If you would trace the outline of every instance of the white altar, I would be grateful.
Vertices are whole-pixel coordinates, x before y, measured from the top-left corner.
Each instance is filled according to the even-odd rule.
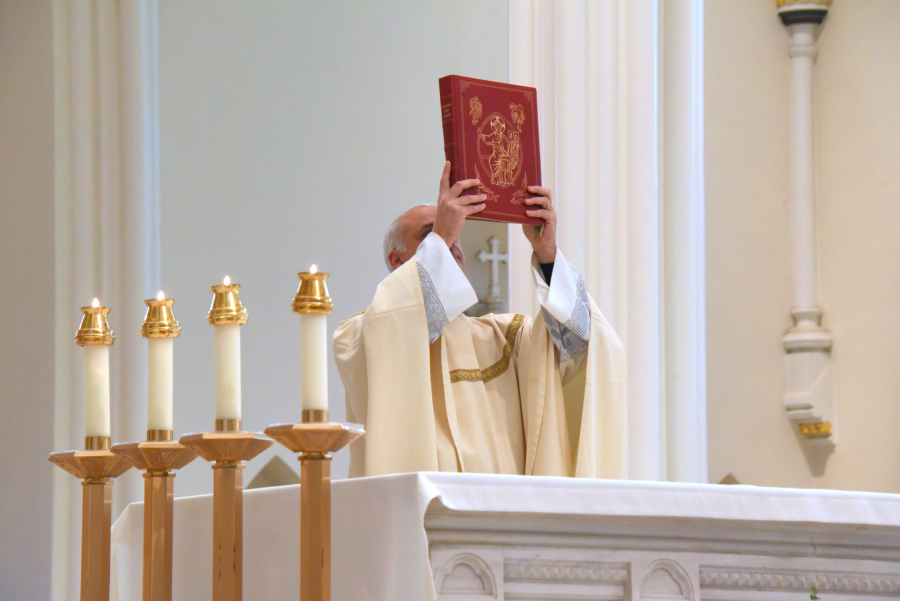
[[[865,601],[900,597],[900,495],[730,486],[433,473],[418,473],[333,482],[333,600],[340,601],[455,600],[693,600],[738,601],[787,600],[806,601],[814,584],[823,601]],[[246,491],[244,498],[244,592],[247,600],[296,601],[299,597],[299,485]],[[212,497],[175,499],[174,599],[195,601],[211,599]],[[142,504],[130,505],[113,527],[112,599],[134,601],[141,599]]]

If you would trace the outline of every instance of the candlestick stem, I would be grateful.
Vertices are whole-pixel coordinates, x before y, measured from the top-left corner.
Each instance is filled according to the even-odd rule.
[[[271,425],[264,432],[292,451],[300,454],[301,472],[300,543],[301,554],[300,565],[300,601],[330,601],[331,583],[330,557],[331,543],[331,453],[337,451],[364,434],[363,426],[355,424],[324,423],[328,412],[321,412],[315,417],[324,417],[323,422],[306,422],[314,416],[303,410],[304,423]]]
[[[242,601],[242,532],[243,516],[242,505],[244,461],[251,459],[273,444],[272,440],[248,432],[234,431],[218,431],[195,434],[188,434],[180,438],[181,444],[194,450],[208,461],[214,462],[213,539],[213,601]]]
[[[149,440],[145,442],[116,444],[111,448],[112,452],[128,461],[137,468],[144,471],[143,591],[143,601],[172,601],[173,520],[174,470],[180,469],[196,458],[197,453],[170,439],[173,432],[166,430],[154,430],[158,438],[167,440]]]
[[[53,453],[48,459],[82,481],[82,518],[81,601],[109,601],[110,569],[111,480],[128,470],[130,466],[128,462],[107,450],[85,450]]]
[[[214,521],[213,544],[213,600],[218,601],[240,601],[242,597],[242,522],[243,463],[231,461],[216,461],[213,466],[214,474],[214,496],[213,517]]]
[[[144,504],[143,575],[143,601],[172,601],[173,512],[174,474],[166,470],[148,470],[144,475]]]
[[[112,482],[107,478],[90,478],[83,481],[82,538],[81,597],[82,601],[109,601],[110,568],[110,556],[111,498]]]

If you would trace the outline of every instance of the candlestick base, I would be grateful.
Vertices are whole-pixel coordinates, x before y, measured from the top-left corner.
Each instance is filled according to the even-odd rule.
[[[109,601],[110,569],[111,480],[127,471],[131,466],[127,461],[107,450],[62,451],[51,454],[48,460],[74,476],[83,480],[81,583],[81,601]]]
[[[214,462],[213,553],[213,601],[242,601],[242,527],[243,461],[248,461],[272,445],[274,441],[250,432],[236,432],[218,431],[185,435],[180,438],[180,443],[196,452],[207,461]]]
[[[145,472],[144,477],[143,586],[143,601],[172,601],[173,508],[174,484],[174,470],[181,469],[197,457],[197,452],[171,440],[171,431],[151,431],[150,432],[169,432],[169,441],[152,441],[116,444],[111,448],[112,452],[126,459],[136,468]]]
[[[268,426],[264,433],[295,453],[312,454],[322,454],[336,452],[351,442],[364,435],[365,431],[363,426],[359,424],[339,423],[306,422],[295,424],[276,424]]]
[[[278,424],[267,427],[265,433],[293,452],[300,454],[301,470],[300,544],[301,554],[300,569],[301,601],[330,601],[331,570],[330,561],[331,539],[331,454],[364,435],[364,427],[358,424],[326,423],[305,423],[295,424]]]

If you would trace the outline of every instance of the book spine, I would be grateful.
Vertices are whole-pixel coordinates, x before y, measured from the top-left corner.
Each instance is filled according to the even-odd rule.
[[[455,93],[457,88],[453,76],[447,76],[439,79],[440,100],[445,154],[446,160],[451,163],[450,184],[453,185],[458,179],[459,171],[458,167],[459,163],[458,148],[458,138],[456,125],[459,119],[458,108],[459,103]]]

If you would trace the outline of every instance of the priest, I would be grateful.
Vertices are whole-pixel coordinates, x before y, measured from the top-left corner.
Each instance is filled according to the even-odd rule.
[[[530,185],[527,215],[544,220],[543,227],[523,225],[524,234],[533,247],[532,271],[541,312],[535,319],[517,313],[469,318],[462,313],[479,300],[464,274],[466,261],[458,240],[467,217],[485,208],[485,195],[463,195],[464,190],[479,185],[479,180],[464,180],[449,186],[450,162],[444,166],[437,206],[423,205],[410,209],[392,224],[385,238],[385,260],[391,272],[380,284],[368,309],[341,322],[334,338],[334,354],[345,389],[347,421],[365,424],[367,435],[350,446],[350,477],[416,471],[439,471],[609,478],[626,477],[625,359],[621,342],[586,291],[584,278],[565,258],[556,245],[557,216],[549,189]]]

